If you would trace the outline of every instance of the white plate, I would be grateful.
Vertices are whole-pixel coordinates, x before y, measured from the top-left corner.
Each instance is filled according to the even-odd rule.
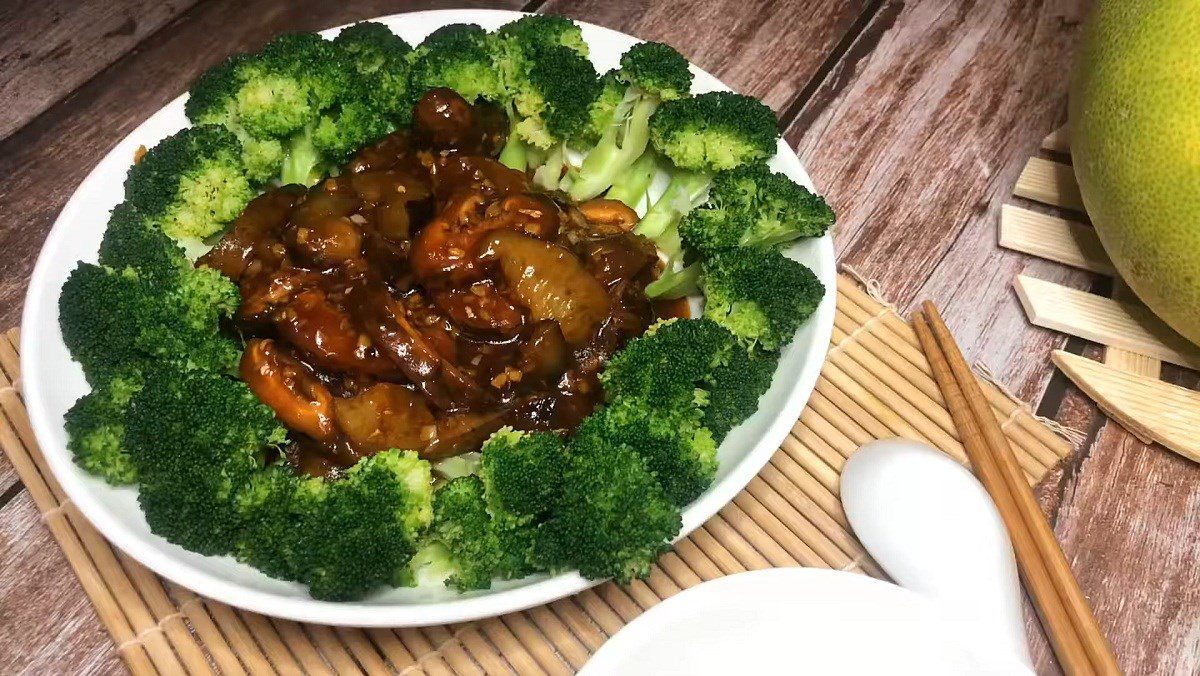
[[[110,209],[123,199],[123,180],[138,145],[150,146],[186,125],[182,95],[153,115],[116,146],[87,177],[63,209],[40,254],[26,298],[21,349],[25,400],[37,439],[58,481],[83,513],[112,543],[152,570],[203,595],[242,608],[294,620],[353,626],[409,626],[455,622],[503,613],[541,604],[581,591],[594,583],[575,574],[543,575],[496,585],[493,589],[461,596],[442,587],[386,590],[359,602],[335,603],[312,600],[302,585],[272,579],[228,557],[204,557],[171,544],[150,533],[137,504],[134,488],[114,488],[78,469],[66,448],[63,414],[88,389],[81,371],[64,346],[58,323],[57,303],[62,284],[79,260],[95,261]],[[810,266],[827,288],[821,307],[798,333],[795,342],[784,351],[773,387],[763,398],[759,412],[728,436],[719,452],[720,466],[715,484],[683,512],[683,534],[689,533],[733,498],[769,459],[797,419],[815,384],[830,338],[834,314],[835,262],[830,236],[793,246],[788,254]],[[509,11],[453,10],[409,13],[377,19],[414,45],[436,28],[449,23],[472,22],[492,29],[521,16]],[[591,48],[593,61],[601,72],[617,65],[621,54],[638,40],[625,34],[583,23],[583,34]],[[794,153],[781,141],[772,166],[811,188],[811,182]],[[728,89],[712,76],[696,68],[696,91]]]
[[[839,571],[786,567],[742,573],[693,587],[651,608],[607,641],[581,671],[581,676],[635,675],[640,674],[701,676],[705,674],[918,674],[929,676],[969,673],[970,669],[961,648],[946,638],[947,631],[931,605],[913,592],[866,576]]]

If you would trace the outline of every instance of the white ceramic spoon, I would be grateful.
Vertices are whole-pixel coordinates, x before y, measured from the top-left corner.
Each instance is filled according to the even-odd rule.
[[[973,673],[1033,673],[1023,629],[1021,592],[1011,543],[990,495],[969,471],[944,454],[922,443],[901,439],[869,442],[847,461],[841,475],[841,498],[853,531],[872,556],[898,584],[930,600],[969,653]]]

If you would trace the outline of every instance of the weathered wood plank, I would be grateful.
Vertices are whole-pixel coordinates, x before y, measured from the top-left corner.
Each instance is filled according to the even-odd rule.
[[[0,5],[0,112],[0,140],[6,137],[132,49],[140,42],[194,5],[197,0],[119,0],[106,2],[56,3],[39,0],[13,0]]]
[[[1196,649],[1200,626],[1200,573],[1195,562],[1200,559],[1200,465],[1156,446],[1143,444],[1118,425],[1108,422],[1075,476],[1068,478],[1055,532],[1126,674],[1192,674],[1200,672],[1200,650]]]
[[[112,645],[112,641],[96,617],[87,597],[82,591],[63,555],[48,531],[43,526],[28,493],[22,492],[0,509],[0,580],[0,673],[120,674],[125,671]]]
[[[282,31],[319,29],[359,19],[420,8],[479,5],[518,8],[521,0],[405,2],[382,0],[356,0],[340,2],[258,0],[253,2],[213,2],[197,6],[184,20],[165,27],[139,45],[137,50],[75,91],[72,95],[0,144],[0,171],[7,178],[0,187],[0,209],[11,221],[0,233],[0,327],[7,328],[18,322],[21,300],[31,268],[45,235],[62,206],[86,174],[114,144],[157,109],[185,90],[198,74],[232,52],[251,50]]]
[[[626,32],[644,39],[665,42],[679,50],[695,64],[719,77],[732,88],[760,98],[778,112],[786,110],[859,17],[872,4],[866,0],[784,0],[721,0],[713,3],[700,0],[665,3],[648,0],[620,3],[603,0],[550,0],[539,11],[564,15]]]
[[[842,260],[880,282],[888,297],[903,308],[927,297],[937,301],[971,360],[984,360],[1025,398],[1038,397],[1050,372],[1045,356],[1063,340],[1050,332],[1029,331],[1009,287],[1011,278],[1027,264],[1042,277],[1081,286],[1088,276],[1018,254],[996,250],[997,216],[1027,158],[1061,114],[1065,93],[1066,63],[1081,9],[1079,0],[1033,3],[1011,0],[1000,2],[942,2],[886,3],[873,23],[805,108],[787,134],[840,217],[834,238]]]

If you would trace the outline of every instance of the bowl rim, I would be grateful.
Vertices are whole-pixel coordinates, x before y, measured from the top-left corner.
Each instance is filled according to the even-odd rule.
[[[559,573],[528,585],[445,601],[395,604],[327,601],[288,597],[225,580],[162,550],[142,544],[142,536],[125,525],[86,485],[67,448],[45,443],[54,438],[51,431],[62,428],[62,419],[44,406],[42,374],[25,367],[38,361],[45,339],[33,331],[22,331],[20,341],[24,400],[31,425],[53,476],[84,517],[113,545],[159,575],[204,596],[240,608],[290,620],[340,626],[381,627],[425,626],[480,619],[541,605],[587,589],[605,580],[587,580],[575,572]],[[682,528],[676,540],[683,539],[732,500],[768,462],[792,428],[814,389],[828,349],[835,313],[836,265],[831,232],[813,241],[817,263],[813,270],[825,287],[825,295],[809,322],[813,328],[813,344],[806,346],[806,356],[776,417],[725,477],[682,511]],[[181,105],[187,92],[160,107],[110,149],[76,188],[57,217],[40,250],[25,298],[21,327],[43,324],[48,303],[57,306],[58,290],[46,295],[51,258],[60,241],[71,234],[66,226],[82,208],[80,194],[97,176],[106,172],[115,151],[167,109]],[[365,21],[394,21],[418,19],[441,25],[483,18],[512,20],[528,13],[506,10],[427,10],[379,16]],[[802,162],[781,138],[776,156],[791,164],[811,184]],[[624,39],[642,40],[619,31],[580,21],[588,30],[611,33]],[[730,89],[722,81],[692,64],[692,69],[713,79],[722,89]],[[325,34],[339,29],[346,24],[319,31]]]

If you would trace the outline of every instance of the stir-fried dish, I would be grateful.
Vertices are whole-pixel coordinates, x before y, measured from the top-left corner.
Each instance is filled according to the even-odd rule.
[[[718,478],[723,440],[758,409],[783,352],[826,294],[820,279],[783,247],[827,232],[835,217],[825,201],[767,164],[779,147],[778,121],[769,107],[750,97],[720,90],[694,94],[687,58],[664,43],[634,43],[607,74],[596,73],[581,26],[560,16],[525,15],[492,31],[470,23],[442,26],[412,46],[382,23],[355,23],[330,40],[313,33],[281,34],[253,53],[232,55],[193,82],[183,107],[191,124],[140,153],[127,172],[123,202],[112,209],[95,262],[80,261],[58,296],[61,337],[92,387],[63,415],[69,450],[80,467],[114,485],[134,486],[149,531],[195,553],[233,556],[273,577],[300,582],[318,599],[357,600],[384,586],[440,584],[465,592],[538,573],[567,571],[624,582],[643,576],[684,526],[683,514]]]
[[[652,242],[630,232],[638,220],[634,210],[615,200],[595,199],[573,207],[563,196],[537,190],[526,176],[490,158],[504,142],[506,123],[494,106],[469,104],[450,89],[433,89],[416,104],[413,129],[400,131],[359,152],[340,172],[308,189],[293,184],[272,189],[253,200],[218,244],[200,260],[238,283],[243,300],[235,323],[247,341],[239,369],[242,378],[292,432],[285,456],[295,468],[318,477],[354,465],[361,457],[392,448],[418,449],[423,458],[437,459],[476,449],[502,425],[529,431],[574,430],[603,394],[597,376],[606,360],[657,318],[643,288],[654,278],[658,259]]]

